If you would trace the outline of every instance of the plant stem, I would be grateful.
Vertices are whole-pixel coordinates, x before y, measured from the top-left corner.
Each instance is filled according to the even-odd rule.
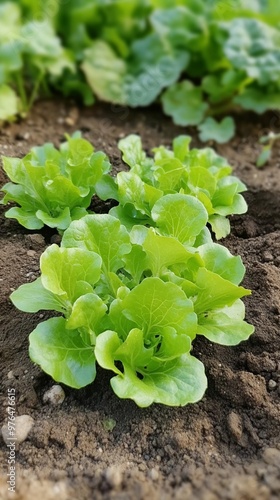
[[[35,84],[32,91],[28,104],[28,112],[31,108],[35,100],[38,96],[39,89],[43,76],[43,72],[41,72],[36,80]]]
[[[18,93],[20,97],[22,106],[22,110],[25,114],[28,110],[28,105],[26,91],[24,85],[22,74],[18,72],[17,74],[16,72],[16,82]]]

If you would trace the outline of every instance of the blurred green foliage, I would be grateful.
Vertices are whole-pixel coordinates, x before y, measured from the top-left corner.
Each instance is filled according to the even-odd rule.
[[[76,97],[88,105],[94,102],[95,97],[101,100],[132,107],[149,105],[160,97],[166,113],[172,116],[175,122],[182,125],[201,125],[206,118],[229,113],[239,107],[262,113],[269,109],[280,109],[280,4],[278,0],[81,0],[15,0],[0,3],[0,120],[11,120],[17,113],[24,115],[39,95],[48,95],[57,90],[65,96]],[[216,127],[213,139],[218,136]]]

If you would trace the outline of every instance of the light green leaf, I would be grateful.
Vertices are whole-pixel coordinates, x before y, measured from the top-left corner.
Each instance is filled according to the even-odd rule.
[[[5,217],[15,219],[24,227],[31,230],[37,229],[41,229],[44,225],[42,221],[37,218],[34,214],[35,213],[28,212],[21,208],[15,207],[14,206],[5,213]]]
[[[31,212],[34,216],[34,210],[36,210],[36,200],[30,195],[25,192],[24,186],[10,182],[7,182],[0,190],[5,193],[4,197],[0,202],[0,204],[6,204],[10,201],[14,201],[16,199],[18,203],[25,212]]]
[[[98,253],[102,259],[102,265],[106,272],[110,271],[115,272],[123,266],[123,257],[130,252],[131,248],[129,235],[125,227],[121,225],[119,220],[107,214],[88,215],[77,221],[73,221],[68,229],[64,233],[61,244],[64,247],[78,248]]]
[[[205,198],[199,200],[205,203],[203,203],[206,209],[208,208],[208,203],[210,206],[210,213],[212,209],[212,204],[210,200],[212,197],[215,193],[217,185],[217,180],[215,176],[207,169],[203,167],[193,165],[189,171],[188,180],[188,187],[193,195],[198,197],[204,194],[209,200],[205,201]]]
[[[132,168],[136,165],[140,165],[146,161],[146,155],[142,148],[142,143],[141,138],[135,134],[131,134],[126,137],[118,142],[118,147],[123,154],[122,157],[123,161]]]
[[[229,141],[234,136],[235,132],[235,124],[233,118],[229,117],[225,117],[219,124],[214,118],[209,117],[198,127],[200,132],[199,137],[201,141],[205,141],[213,140],[219,143],[225,143]]]
[[[231,346],[239,343],[242,341],[247,340],[254,331],[254,327],[243,320],[245,315],[245,307],[241,300],[237,300],[232,306],[210,311],[206,315],[201,314],[199,317],[198,334],[203,335],[211,341],[223,345]]]
[[[154,168],[154,178],[156,179],[158,187],[167,194],[169,192],[179,191],[183,180],[186,179],[187,174],[186,167],[176,158],[169,158],[167,159],[163,159],[156,161]]]
[[[207,387],[207,381],[204,370],[203,364],[193,356],[187,354],[168,362],[158,369],[145,375],[141,381],[137,376],[137,374],[128,367],[125,367],[125,371],[123,376],[118,375],[111,380],[111,385],[115,393],[121,398],[132,398],[139,407],[146,407],[150,405],[154,402],[164,404],[170,406],[184,406],[190,403],[194,403],[198,401],[202,398]]]
[[[149,215],[149,211],[150,212],[148,203],[146,201],[145,187],[144,183],[138,175],[132,172],[127,172],[123,171],[117,174],[118,193],[119,201],[123,206],[127,204],[133,204],[136,210],[140,211],[142,214]]]
[[[12,2],[1,2],[0,7],[0,20],[1,24],[0,39],[1,44],[17,38],[19,32],[21,20],[21,13],[20,6]]]
[[[69,149],[70,157],[68,160],[68,165],[67,169],[74,185],[78,187],[82,196],[82,190],[84,190],[86,196],[91,188],[101,179],[103,175],[109,171],[111,167],[107,157],[104,153],[100,151],[95,153],[92,153],[93,148],[88,141],[81,139],[69,139]]]
[[[86,140],[80,137],[69,138],[65,146],[69,154],[68,161],[67,160],[68,165],[73,166],[83,165],[85,163],[89,161],[94,151],[94,147]]]
[[[191,348],[191,339],[186,335],[182,334],[178,335],[175,329],[171,327],[166,327],[163,332],[160,344],[156,348],[152,360],[159,361],[170,361],[190,352]]]
[[[11,120],[19,111],[19,106],[18,102],[19,102],[18,98],[14,90],[7,85],[0,85],[0,121]]]
[[[94,352],[92,346],[86,344],[81,337],[77,330],[66,330],[66,320],[63,318],[52,318],[44,322],[40,323],[30,335],[29,339],[30,341],[29,354],[32,361],[37,364],[56,381],[77,389],[85,386],[91,383],[95,378],[96,373]]]
[[[93,44],[84,51],[84,59],[81,65],[81,69],[85,74],[88,84],[96,95],[102,100],[120,104],[125,104],[124,77],[127,71],[127,69],[125,61],[117,57],[117,56],[111,47],[104,41],[97,40],[91,43]]]
[[[158,235],[151,227],[147,232],[147,235],[143,243],[143,248],[146,253],[146,269],[150,269],[154,276],[160,276],[162,272],[165,268],[177,263],[181,263],[186,265],[188,260],[193,257],[193,254],[185,249],[187,248],[176,239],[171,237]]]
[[[67,321],[66,325],[67,329],[77,329],[82,328],[86,329],[88,333],[90,333],[92,339],[95,332],[96,327],[107,311],[107,307],[98,295],[91,293],[78,297],[72,308],[71,314]]]
[[[230,224],[229,220],[225,217],[220,215],[211,215],[209,218],[209,223],[211,226],[212,230],[215,234],[217,240],[224,238],[230,233]]]
[[[262,150],[260,154],[257,159],[256,166],[258,167],[262,167],[270,160],[272,153],[271,145],[266,145],[268,146],[263,146]]]
[[[182,244],[193,245],[197,235],[198,235],[206,224],[208,219],[208,215],[206,210],[202,203],[192,196],[181,194],[170,194],[163,197],[157,201],[152,210],[152,217],[160,231],[163,234],[176,237]]]
[[[113,199],[118,201],[118,196],[117,185],[115,180],[111,175],[105,174],[104,175],[96,184],[95,187],[96,195],[102,200]]]
[[[38,56],[44,58],[54,59],[61,56],[63,52],[60,40],[55,34],[54,30],[52,26],[48,20],[40,21],[31,20],[33,21],[25,24],[24,24],[21,30],[21,36],[25,43],[25,51],[33,55],[34,56]]]
[[[144,270],[148,269],[146,252],[143,250],[142,246],[133,243],[132,248],[130,253],[124,256],[125,268],[131,275],[135,284],[138,284],[144,271]]]
[[[191,136],[181,135],[174,138],[173,143],[173,149],[175,157],[179,159],[182,163],[185,159],[189,152],[189,147],[191,140]]]
[[[204,262],[204,266],[210,271],[217,274],[223,278],[237,285],[241,282],[244,276],[245,272],[245,267],[243,264],[240,256],[234,256],[230,253],[228,249],[218,244],[214,243],[208,243],[203,245],[198,248],[199,254],[202,258]]]
[[[10,299],[15,306],[22,311],[26,312],[35,313],[41,310],[54,310],[60,312],[65,313],[66,306],[61,298],[55,295],[51,292],[43,287],[42,282],[40,277],[33,282],[22,285],[10,295]]]
[[[121,374],[121,371],[116,367],[113,356],[115,352],[120,346],[122,343],[117,333],[113,331],[107,330],[102,333],[98,336],[96,340],[95,353],[96,359],[99,365],[104,368],[108,369],[116,373]]]
[[[104,368],[112,370],[119,375],[110,380],[114,392],[121,398],[132,398],[139,407],[146,407],[155,402],[173,406],[184,405],[195,402],[202,398],[207,386],[207,381],[202,363],[187,353],[173,360],[157,363],[158,368],[151,371],[144,365],[151,356],[151,349],[146,349],[143,345],[143,331],[134,328],[130,333],[126,342],[121,344],[116,332],[107,331],[98,336],[95,352],[98,363]],[[116,367],[115,360],[122,361],[124,373]]]
[[[200,289],[200,290],[197,296],[194,300],[194,309],[197,314],[205,313],[211,310],[221,308],[225,306],[230,306],[238,299],[251,294],[251,291],[236,285],[216,274],[204,268],[199,268],[196,278],[195,283]]]
[[[3,166],[4,171],[6,172],[9,178],[12,182],[17,183],[24,184],[25,182],[25,174],[24,169],[22,165],[22,160],[18,158],[12,158],[3,156],[2,158]]]
[[[101,259],[99,255],[91,251],[79,248],[61,248],[53,244],[42,254],[41,259],[42,284],[46,289],[72,303],[81,295],[92,291],[92,286],[100,279],[101,265]]]
[[[151,225],[153,221],[147,216],[138,211],[134,210],[133,209],[131,204],[127,204],[124,206],[119,205],[110,209],[109,214],[115,218],[119,219],[120,223],[130,232],[136,224],[143,224],[143,225],[147,224]]]
[[[65,207],[65,208],[59,216],[55,217],[53,217],[47,213],[41,210],[37,210],[36,212],[36,216],[39,221],[43,221],[42,228],[44,224],[52,228],[57,228],[61,230],[65,230],[70,224],[71,222],[71,218],[70,211],[69,207]]]
[[[127,295],[122,302],[121,306],[125,317],[134,322],[136,326],[143,330],[146,338],[150,338],[154,335],[161,334],[162,329],[166,327],[173,327],[177,333],[185,334],[192,338],[196,335],[196,316],[193,312],[193,307],[191,302],[180,288],[176,285],[172,283],[164,283],[158,278],[146,278]]]

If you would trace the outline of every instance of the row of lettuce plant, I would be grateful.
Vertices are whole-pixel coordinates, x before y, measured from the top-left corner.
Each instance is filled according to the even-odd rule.
[[[223,190],[225,186],[232,186],[230,200],[231,214],[238,203],[232,197],[241,197],[239,181],[230,175],[220,186],[219,181],[227,178],[230,167],[211,150],[189,150],[189,137],[174,139],[173,150],[157,147],[154,159],[146,157],[139,138],[133,135],[121,141],[119,147],[131,168],[130,172],[122,172],[114,179],[108,175],[110,165],[104,153],[95,153],[89,143],[77,136],[68,139],[58,151],[50,144],[34,149],[22,160],[4,158],[4,166],[12,181],[4,186],[5,201],[15,200],[29,215],[12,214],[28,228],[34,223],[37,230],[44,223],[58,227],[62,234],[61,245],[51,244],[42,255],[40,261],[41,275],[33,282],[22,285],[11,294],[11,300],[19,310],[33,313],[43,310],[55,311],[58,315],[40,323],[30,335],[30,358],[55,380],[75,388],[85,387],[96,378],[96,364],[115,373],[110,382],[114,391],[120,398],[131,398],[142,408],[155,402],[173,406],[196,402],[202,398],[207,386],[204,364],[191,353],[194,339],[203,335],[212,342],[230,346],[247,339],[255,329],[245,321],[245,310],[242,299],[251,292],[239,285],[246,271],[239,255],[235,257],[223,246],[213,241],[207,225],[213,214],[209,207],[222,218],[216,207],[226,206],[227,198]],[[120,203],[108,214],[84,213],[94,192],[103,198],[113,197]],[[73,189],[79,191],[80,201],[68,206],[67,215],[59,192],[65,181],[65,206]],[[193,182],[206,173],[212,180],[210,193],[199,181],[195,191]],[[192,178],[190,171],[202,168]]]
[[[280,38],[279,31],[280,9],[278,0],[240,0],[236,1],[212,0],[131,0],[127,2],[120,0],[91,2],[87,0],[41,1],[14,0],[0,3],[0,120],[10,119],[17,113],[26,112],[41,89],[45,94],[54,89],[64,94],[82,98],[85,104],[92,104],[95,98],[112,103],[134,107],[148,105],[160,98],[165,113],[171,116],[177,125],[198,125],[201,140],[213,139],[219,142],[227,142],[234,134],[234,119],[227,115],[220,123],[216,121],[215,116],[230,114],[241,108],[259,113],[280,108],[279,86],[280,64]]]

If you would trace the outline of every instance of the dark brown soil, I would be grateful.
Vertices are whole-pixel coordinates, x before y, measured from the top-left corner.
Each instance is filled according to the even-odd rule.
[[[0,222],[0,263],[1,394],[0,407],[2,424],[6,421],[7,388],[16,388],[17,415],[28,414],[34,418],[35,424],[26,441],[21,444],[17,452],[17,491],[8,495],[6,482],[8,452],[5,443],[0,440],[0,499],[50,500],[59,499],[171,500],[275,500],[280,498],[280,335],[280,181],[279,148],[268,166],[259,171],[254,164],[258,150],[258,138],[272,128],[279,127],[279,117],[271,114],[260,119],[253,115],[237,117],[238,127],[237,137],[225,146],[219,146],[218,150],[234,165],[236,174],[249,185],[246,197],[250,207],[247,215],[232,218],[232,235],[222,242],[233,252],[241,255],[247,267],[244,285],[253,290],[252,296],[246,299],[247,320],[255,325],[256,331],[250,340],[232,348],[215,345],[203,338],[195,342],[195,353],[204,362],[209,380],[209,387],[201,403],[180,408],[170,408],[155,404],[147,409],[140,409],[132,401],[119,400],[110,389],[110,372],[99,371],[95,383],[80,391],[65,388],[66,398],[62,405],[54,407],[43,403],[42,397],[45,391],[53,385],[53,381],[30,362],[28,355],[28,334],[47,314],[29,315],[17,311],[9,301],[9,293],[21,284],[32,280],[38,275],[40,255],[50,240],[52,233],[43,230],[38,237],[22,228],[14,221],[4,219],[3,210]],[[0,132],[0,154],[22,156],[31,146],[51,141],[58,145],[64,133],[79,129],[99,149],[105,150],[117,170],[121,163],[117,140],[130,133],[139,133],[147,150],[159,144],[170,144],[173,137],[187,131],[176,126],[156,108],[135,111],[99,105],[91,109],[79,110],[71,103],[45,102],[36,106],[26,121],[3,128]],[[117,423],[112,431],[105,430],[109,418]],[[1,171],[0,185],[6,180]]]

